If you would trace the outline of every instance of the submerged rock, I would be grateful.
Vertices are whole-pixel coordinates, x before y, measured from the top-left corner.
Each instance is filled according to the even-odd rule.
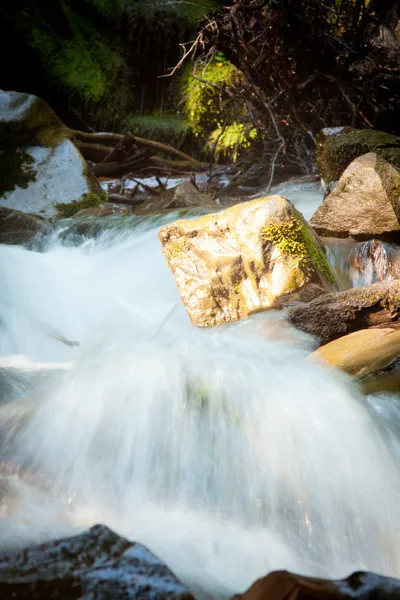
[[[190,220],[181,220],[162,228],[159,233],[164,253],[172,270],[183,302],[193,323],[201,327],[207,327],[241,319],[251,313],[275,306],[284,297],[297,291],[307,293],[307,286],[312,283],[325,289],[332,289],[334,281],[318,238],[291,202],[282,196],[269,196],[234,206],[221,212]]]
[[[67,203],[81,199],[84,194],[101,194],[101,188],[91,170],[71,139],[69,131],[43,99],[26,93],[0,91],[0,204],[13,208],[35,211],[49,209],[56,203]]]
[[[400,281],[375,284],[340,292],[326,294],[308,303],[298,302],[286,308],[286,316],[293,325],[319,339],[321,344],[326,344],[340,337],[358,330],[374,327],[395,329],[400,328]]]
[[[49,600],[63,598],[70,600],[116,600],[141,598],[141,600],[172,599],[192,600],[192,596],[167,567],[144,547],[139,544],[130,542],[114,533],[105,526],[97,525],[81,535],[42,544],[13,555],[0,555],[0,597],[18,600]]]
[[[310,355],[309,359],[318,361],[328,366],[336,367],[356,377],[363,377],[382,370],[389,366],[400,354],[400,332],[390,328],[384,328],[382,329],[369,329],[357,331],[335,340],[319,348]]]
[[[319,235],[337,237],[350,237],[360,240],[372,238],[382,238],[400,242],[400,173],[390,164],[374,153],[370,153],[356,159],[350,164],[341,177],[335,189],[325,199],[309,222]]]
[[[361,156],[372,152],[376,154],[398,168],[400,168],[400,139],[397,137],[384,132],[369,129],[359,130],[348,127],[323,130],[317,137],[316,149],[317,165],[318,169],[323,180],[328,183],[339,180],[343,172],[352,161]]]
[[[24,244],[28,243],[39,234],[44,233],[48,230],[50,225],[48,221],[40,217],[0,206],[0,243],[5,244]]]
[[[293,574],[287,571],[275,571],[256,581],[245,593],[235,596],[234,600],[337,600],[356,599],[363,600],[397,600],[400,596],[400,581],[373,573],[365,572],[357,572],[342,580],[336,580],[322,579]]]
[[[145,201],[135,208],[135,213],[139,215],[150,214],[188,208],[190,209],[195,208],[215,209],[217,204],[208,196],[199,192],[191,182],[185,182],[163,192],[158,196]]]

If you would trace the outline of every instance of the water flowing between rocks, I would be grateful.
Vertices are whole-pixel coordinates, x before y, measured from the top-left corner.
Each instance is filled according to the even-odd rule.
[[[313,340],[289,327],[277,311],[264,312],[236,325],[203,331],[191,326],[156,237],[159,226],[177,217],[110,217],[101,221],[65,222],[35,250],[14,246],[0,246],[0,436],[0,538],[3,549],[72,534],[100,521],[125,536],[147,545],[200,597],[225,597],[243,590],[258,577],[278,567],[319,576],[342,577],[359,568],[400,577],[400,505],[400,413],[392,397],[364,397],[348,377],[303,360],[314,346]],[[309,216],[321,198],[320,190],[304,186],[280,188]],[[327,251],[331,261],[350,280],[348,261],[342,251]],[[60,343],[59,331],[66,340],[79,341],[77,347]]]

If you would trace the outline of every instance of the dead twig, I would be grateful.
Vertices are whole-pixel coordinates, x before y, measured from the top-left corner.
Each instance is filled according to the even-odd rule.
[[[173,76],[178,69],[179,69],[188,57],[195,54],[199,44],[203,44],[204,48],[203,39],[203,32],[201,31],[197,36],[195,40],[186,44],[179,44],[183,50],[183,55],[176,65],[170,68],[169,67],[170,73],[164,75],[160,75],[159,78],[169,77]],[[185,46],[190,44],[188,51]]]

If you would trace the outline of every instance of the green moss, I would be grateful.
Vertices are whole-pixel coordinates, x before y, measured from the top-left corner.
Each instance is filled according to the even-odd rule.
[[[22,148],[10,148],[0,152],[0,196],[9,192],[14,191],[16,187],[27,188],[29,183],[36,180],[36,173],[32,166],[34,159]]]
[[[103,203],[107,201],[107,194],[104,192],[99,194],[92,193],[88,193],[84,194],[80,200],[73,201],[69,203],[60,203],[55,205],[57,212],[58,218],[67,218],[71,217],[81,210],[94,207],[98,207]]]
[[[295,258],[298,262],[299,268],[310,278],[316,268],[325,279],[332,283],[336,282],[335,281],[323,251],[317,246],[312,236],[305,225],[298,216],[295,217],[283,225],[278,225],[266,226],[263,230],[263,239],[272,243],[279,249],[282,254]]]

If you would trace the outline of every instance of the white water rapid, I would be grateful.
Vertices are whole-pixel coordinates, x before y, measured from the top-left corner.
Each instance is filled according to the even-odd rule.
[[[2,503],[0,510],[1,547],[53,539],[100,522],[152,549],[201,598],[225,598],[242,590],[271,569],[285,568],[306,574],[340,577],[362,568],[400,577],[400,484],[397,424],[400,420],[391,398],[364,399],[347,377],[304,361],[313,341],[289,328],[278,313],[266,313],[234,326],[202,331],[191,326],[160,248],[156,233],[160,224],[149,219],[109,217],[112,226],[90,238],[65,225],[36,252],[15,246],[0,246],[0,447]],[[81,345],[71,347],[59,341],[59,334]]]

